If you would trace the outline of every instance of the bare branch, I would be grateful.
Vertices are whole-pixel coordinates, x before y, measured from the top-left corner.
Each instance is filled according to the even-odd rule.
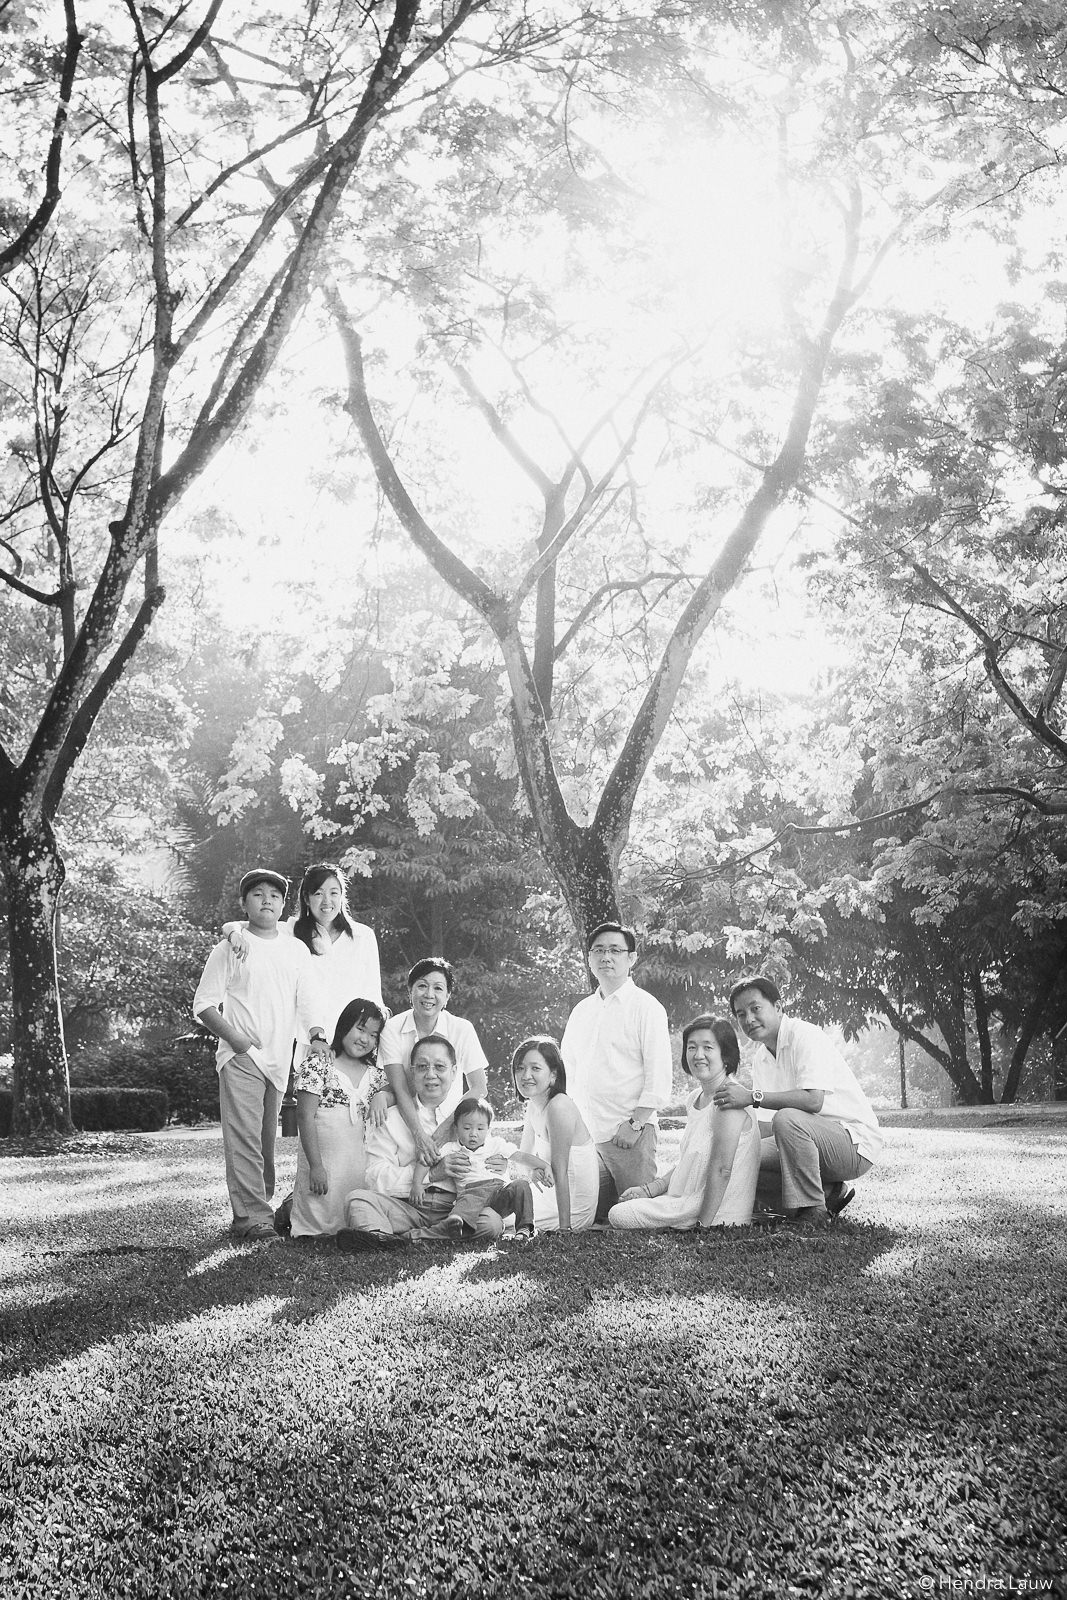
[[[465,392],[482,415],[494,436],[512,459],[536,486],[547,501],[556,487],[548,475],[528,453],[505,422],[498,411],[464,367],[455,364],[453,370]]]
[[[556,644],[555,653],[557,660],[562,656],[583,624],[594,613],[605,598],[627,592],[639,591],[652,582],[664,582],[666,586],[660,599],[680,582],[696,583],[692,575],[675,572],[649,572],[639,578],[627,580],[609,580],[599,586],[589,597]]]
[[[0,252],[0,278],[27,255],[46,228],[60,200],[62,152],[70,104],[83,37],[78,30],[74,0],[64,0],[66,34],[59,92],[52,133],[45,169],[45,191],[35,213],[19,235]]]

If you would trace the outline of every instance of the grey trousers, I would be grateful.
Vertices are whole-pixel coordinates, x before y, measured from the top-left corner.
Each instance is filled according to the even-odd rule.
[[[224,1064],[219,1074],[220,1107],[227,1187],[233,1214],[232,1232],[240,1234],[255,1226],[273,1223],[273,1212],[270,1203],[275,1189],[275,1142],[282,1091],[274,1086],[254,1063],[232,1058]]]
[[[600,1172],[599,1194],[595,1222],[606,1223],[609,1211],[626,1189],[651,1182],[656,1175],[657,1127],[650,1122],[645,1124],[635,1144],[629,1149],[624,1149],[609,1142],[596,1145]]]
[[[773,1139],[762,1141],[759,1187],[761,1200],[780,1205],[786,1211],[824,1204],[826,1190],[832,1183],[853,1179],[869,1171],[873,1163],[860,1154],[843,1123],[832,1117],[785,1108],[775,1112],[772,1122]]]

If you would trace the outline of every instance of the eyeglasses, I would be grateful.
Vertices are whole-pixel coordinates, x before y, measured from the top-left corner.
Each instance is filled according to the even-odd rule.
[[[615,945],[609,946],[596,945],[590,948],[590,954],[600,956],[606,955],[615,956],[625,956],[631,953],[627,946],[619,946]]]

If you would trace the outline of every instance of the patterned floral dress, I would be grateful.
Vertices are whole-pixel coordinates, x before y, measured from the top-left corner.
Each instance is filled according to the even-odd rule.
[[[324,1062],[310,1054],[296,1072],[295,1089],[320,1096],[314,1119],[321,1159],[329,1181],[326,1195],[312,1194],[310,1187],[310,1165],[300,1140],[291,1220],[293,1237],[333,1235],[346,1226],[345,1203],[348,1193],[366,1185],[365,1131],[370,1099],[385,1083],[384,1069],[342,1056]]]

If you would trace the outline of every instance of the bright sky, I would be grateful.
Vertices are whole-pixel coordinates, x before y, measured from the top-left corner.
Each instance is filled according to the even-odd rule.
[[[701,346],[699,357],[678,376],[680,393],[728,375],[742,350],[777,318],[776,273],[781,266],[812,267],[810,255],[782,263],[768,208],[770,177],[752,150],[734,137],[646,140],[636,128],[612,143],[612,161],[647,196],[632,249],[615,259],[609,278],[588,250],[583,253],[599,275],[591,287],[573,274],[576,247],[556,222],[488,242],[498,256],[521,251],[522,266],[549,288],[555,305],[590,337],[606,341],[600,389],[583,382],[580,360],[568,361],[565,346],[531,367],[543,397],[576,437],[619,386],[623,366],[612,372],[613,342],[631,372],[634,354],[651,362],[686,339]],[[324,597],[388,582],[397,550],[370,548],[378,499],[360,455],[347,465],[350,434],[335,405],[324,413],[315,387],[342,395],[344,380],[338,345],[306,319],[293,340],[284,377],[274,388],[286,403],[261,411],[250,437],[215,463],[195,491],[190,508],[220,505],[247,531],[238,543],[221,534],[211,557],[227,587],[230,615],[251,620],[264,602],[285,606],[294,586],[319,586]],[[760,594],[760,638],[738,638],[721,669],[768,689],[787,681],[798,689],[825,670],[832,646],[814,639],[803,612],[802,582],[790,573],[792,556],[833,527],[832,513],[812,515],[800,537],[796,508],[785,508],[766,531],[746,593]],[[431,426],[441,445],[448,479],[463,486],[462,532],[440,526],[472,558],[510,546],[521,538],[535,495],[444,375],[441,390],[410,424],[413,433]],[[906,245],[887,259],[867,299],[907,309],[945,309],[981,328],[999,299],[1013,293],[1000,245],[974,228],[919,251]],[[634,473],[644,486],[650,533],[690,523],[700,470],[713,481],[733,474],[731,458],[709,446],[700,460],[682,465],[668,451],[664,427],[653,422],[634,453]],[[377,309],[367,336],[389,350],[388,375],[371,369],[372,394],[412,357],[419,328],[396,304]],[[559,441],[544,419],[520,410],[514,419],[525,444],[546,461],[560,461]],[[471,363],[480,381],[491,388],[505,369],[488,351]],[[704,554],[713,553],[734,513],[706,518]],[[1053,224],[1047,215],[1033,224],[1035,248]]]

